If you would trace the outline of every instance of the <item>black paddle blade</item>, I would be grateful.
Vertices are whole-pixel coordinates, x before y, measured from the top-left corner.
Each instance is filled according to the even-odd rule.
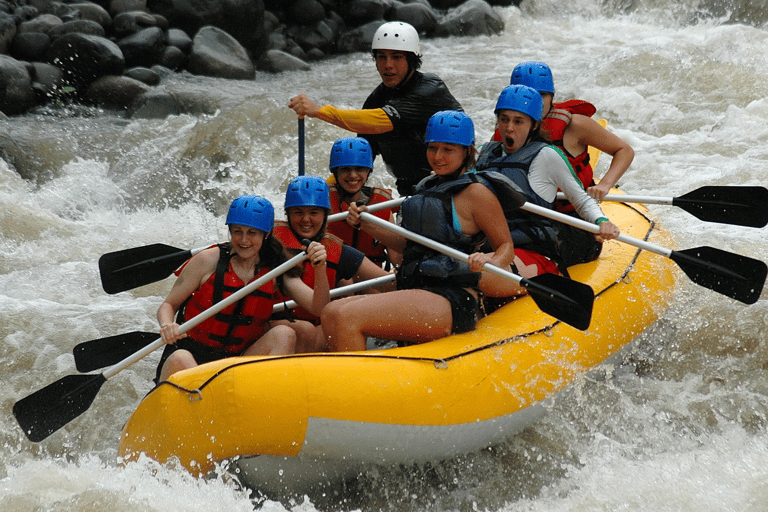
[[[13,414],[27,437],[34,442],[40,442],[80,415],[88,409],[106,379],[102,374],[97,375],[73,375],[67,376],[24,398],[15,403],[13,407]]]
[[[528,279],[523,278],[520,284],[526,288],[533,299],[542,311],[580,330],[586,330],[590,325],[594,299],[594,292],[589,286],[555,274],[547,273]]]
[[[681,251],[672,251],[670,258],[678,264],[691,280],[700,285],[747,304],[753,304],[759,299],[768,273],[768,268],[764,262],[733,253],[710,247],[705,246]]]
[[[134,331],[134,332],[84,342],[76,345],[73,351],[76,367],[79,372],[85,373],[116,364],[120,362],[159,338],[158,333]]]
[[[117,293],[162,280],[167,277],[193,255],[190,251],[177,248],[162,244],[153,244],[147,246],[139,247],[105,254],[99,260],[99,266],[103,289],[110,294]]]
[[[768,222],[768,189],[757,186],[705,186],[674,199],[672,204],[683,209],[700,219],[705,221],[752,227],[764,227]]]

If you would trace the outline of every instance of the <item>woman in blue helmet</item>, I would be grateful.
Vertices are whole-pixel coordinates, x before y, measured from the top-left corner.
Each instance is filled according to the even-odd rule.
[[[326,251],[327,264],[322,273],[332,289],[336,287],[388,275],[384,269],[367,258],[362,252],[343,243],[341,239],[326,232],[327,218],[331,209],[328,184],[322,178],[311,176],[298,176],[289,183],[284,205],[288,221],[276,221],[274,232],[275,236],[291,254],[301,250],[301,239],[307,239],[322,244]],[[276,314],[273,319],[294,329],[298,336],[298,352],[311,352],[325,350],[325,343],[320,333],[314,328],[320,321],[319,313],[302,307],[298,307],[290,311]],[[305,263],[302,279],[307,286],[314,287],[320,273],[318,268]]]
[[[373,156],[371,146],[366,139],[359,137],[344,137],[335,141],[331,149],[329,167],[333,177],[329,182],[331,213],[346,212],[351,204],[361,202],[368,206],[392,200],[392,190],[366,186],[367,181],[373,169]],[[399,264],[402,258],[401,254],[386,245],[388,231],[383,236],[374,229],[361,229],[346,222],[335,222],[328,225],[328,232],[339,237],[348,245],[361,251],[372,261],[379,264],[388,263]],[[373,213],[380,218],[394,223],[394,209],[385,209]]]
[[[431,117],[426,129],[427,157],[434,174],[418,183],[415,194],[401,204],[402,226],[469,254],[469,263],[459,262],[399,236],[399,247],[403,252],[403,263],[398,271],[398,291],[380,294],[352,297],[331,302],[322,312],[321,326],[332,351],[364,350],[367,336],[420,343],[458,332],[465,332],[473,329],[481,314],[480,301],[481,292],[503,293],[510,294],[521,289],[513,282],[480,271],[485,262],[509,269],[514,257],[514,248],[505,221],[501,203],[496,194],[517,194],[508,179],[496,174],[477,175],[468,172],[473,166],[475,155],[473,122],[466,114],[456,111],[441,111]],[[360,222],[359,212],[366,208],[352,205],[349,211],[355,222]],[[494,252],[484,253],[477,250],[487,238]]]
[[[269,321],[274,304],[281,302],[281,294],[287,295],[309,310],[318,313],[329,300],[329,287],[323,271],[312,289],[302,282],[298,268],[288,272],[183,334],[179,334],[179,324],[187,321],[281,264],[288,259],[282,246],[272,235],[274,220],[274,209],[269,201],[256,195],[243,195],[232,201],[226,220],[231,241],[198,253],[185,264],[167,297],[157,312],[161,336],[167,345],[159,364],[156,381],[166,380],[173,373],[207,362],[237,355],[274,355],[295,353],[296,335],[292,329],[281,325],[271,325]],[[324,245],[314,242],[307,247],[308,260],[319,270],[325,270],[326,254]]]
[[[517,184],[527,197],[528,202],[554,210],[557,191],[562,190],[581,218],[599,225],[598,242],[615,238],[619,235],[619,230],[604,214],[596,200],[585,191],[561,150],[539,139],[543,102],[541,95],[533,88],[522,85],[509,85],[500,93],[495,110],[501,140],[487,143],[481,148],[477,163],[477,170],[495,170],[505,175]],[[516,248],[528,250],[527,258],[523,258],[524,267],[520,267],[521,275],[527,276],[551,272],[567,273],[567,266],[594,259],[599,255],[600,248],[592,235],[520,210],[506,214]]]
[[[590,117],[597,111],[591,103],[576,99],[554,104],[555,89],[552,72],[548,65],[542,62],[529,61],[518,64],[513,70],[509,85],[525,85],[537,90],[541,95],[543,100],[542,133],[555,145],[562,149],[587,192],[597,200],[602,200],[610,190],[618,181],[633,161],[634,151],[628,143],[599,124]],[[588,151],[589,145],[612,157],[609,168],[598,184],[593,182],[593,170]],[[573,211],[572,207],[566,203],[557,205],[560,211]]]

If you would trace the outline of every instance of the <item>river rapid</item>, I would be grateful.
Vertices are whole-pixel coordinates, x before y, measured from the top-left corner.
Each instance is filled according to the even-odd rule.
[[[0,159],[0,426],[0,511],[69,511],[401,511],[755,511],[768,509],[768,299],[748,306],[696,285],[681,273],[674,303],[657,323],[638,339],[633,352],[621,365],[598,368],[554,403],[545,418],[501,445],[425,468],[373,468],[355,480],[315,495],[273,500],[239,487],[225,472],[206,480],[194,479],[181,470],[144,460],[121,467],[115,453],[121,428],[150,386],[160,353],[154,353],[107,381],[86,413],[38,445],[27,440],[10,412],[15,401],[75,371],[71,350],[80,342],[136,330],[157,331],[155,313],[173,280],[110,296],[101,289],[97,260],[105,253],[159,242],[186,249],[225,239],[224,213],[231,199],[243,193],[258,193],[274,201],[280,219],[283,191],[297,170],[297,119],[286,106],[290,97],[303,91],[318,102],[356,109],[379,81],[371,58],[362,52],[315,63],[311,71],[259,76],[253,81],[231,81],[180,75],[165,79],[160,87],[210,105],[211,115],[182,115],[160,120],[124,119],[119,113],[69,106],[43,109],[6,121],[28,158],[24,177]],[[593,102],[610,129],[633,145],[637,157],[619,184],[628,193],[671,197],[708,185],[765,185],[768,181],[768,73],[766,12],[749,1],[717,3],[716,17],[704,15],[698,1],[652,0],[632,2],[568,1],[568,12],[558,11],[559,0],[538,0],[499,10],[507,26],[500,36],[423,41],[424,70],[439,73],[476,123],[478,140],[488,140],[493,130],[493,105],[516,63],[540,59],[552,66],[559,101],[576,97]],[[705,223],[677,208],[651,205],[652,216],[671,233],[679,249],[707,245],[768,261],[768,230]],[[306,173],[327,176],[328,148],[344,131],[316,120],[306,120]],[[391,187],[394,183],[378,161],[371,181]],[[731,23],[722,5],[733,7],[747,23]],[[602,175],[610,158],[604,157],[595,174]]]

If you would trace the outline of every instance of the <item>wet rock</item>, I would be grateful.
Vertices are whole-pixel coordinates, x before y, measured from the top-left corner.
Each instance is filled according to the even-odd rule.
[[[13,14],[19,19],[23,21],[27,21],[36,17],[40,14],[40,11],[35,7],[31,5],[22,5],[13,10]]]
[[[113,29],[115,34],[119,36],[124,36],[133,34],[144,28],[158,26],[157,19],[152,14],[141,11],[129,11],[116,14],[113,20]]]
[[[233,37],[224,31],[214,26],[207,26],[200,29],[193,39],[193,43],[188,62],[187,69],[194,74],[233,79],[254,79],[255,69],[245,48]]]
[[[352,26],[365,24],[378,20],[383,20],[385,14],[391,6],[391,1],[383,0],[352,0],[339,9],[339,14],[346,23]],[[380,24],[384,21],[379,21]]]
[[[309,27],[299,26],[294,26],[288,31],[288,35],[301,46],[303,50],[308,51],[314,49],[319,49],[329,51],[333,49],[338,36],[325,21],[320,21]]]
[[[192,44],[192,40],[187,33],[182,30],[175,28],[169,28],[165,36],[165,41],[167,45],[179,48],[181,51],[186,53],[190,51]]]
[[[52,28],[49,32],[51,39],[54,40],[68,33],[77,33],[88,34],[102,37],[106,37],[106,32],[103,26],[95,21],[78,19],[66,22],[58,26]]]
[[[47,54],[47,62],[60,67],[65,72],[68,81],[78,88],[84,88],[92,81],[102,76],[109,75],[121,75],[125,65],[125,59],[121,50],[113,41],[97,36],[73,33],[65,35],[53,42]]]
[[[109,11],[113,18],[120,13],[136,11],[150,12],[152,10],[148,8],[147,0],[111,0],[109,3]]]
[[[159,60],[159,64],[171,70],[178,70],[182,68],[187,60],[187,55],[180,49],[174,46],[167,46],[164,50]]]
[[[183,113],[183,108],[180,102],[172,95],[165,91],[157,91],[151,90],[137,97],[126,113],[128,118],[159,119],[165,118],[171,115],[178,115]]]
[[[374,33],[383,22],[383,20],[377,20],[355,28],[344,33],[340,36],[336,48],[341,53],[364,52],[369,52],[373,38]]]
[[[35,94],[32,85],[32,80],[25,64],[7,55],[0,55],[0,111],[8,115],[15,115],[24,112],[35,104]]]
[[[312,25],[326,17],[326,13],[322,4],[316,0],[297,0],[290,6],[289,13],[291,21],[303,25]]]
[[[0,53],[7,53],[12,41],[17,33],[17,26],[14,17],[8,14],[0,13]]]
[[[112,18],[105,8],[95,3],[89,2],[83,2],[81,3],[77,3],[69,4],[72,8],[80,12],[80,19],[93,21],[101,25],[105,30],[109,30],[112,25]]]
[[[150,66],[159,62],[165,48],[165,36],[161,28],[155,26],[143,29],[129,36],[118,41],[117,44],[124,56],[126,65],[131,66]]]
[[[393,8],[391,16],[392,20],[408,22],[420,33],[427,33],[432,32],[438,23],[438,15],[429,5],[417,2],[399,5]]]
[[[273,72],[291,71],[300,70],[307,71],[311,69],[309,65],[304,61],[288,53],[278,50],[273,49],[266,52],[259,61],[258,65],[259,69],[266,71]]]
[[[27,67],[28,71],[31,70],[30,74],[34,87],[41,91],[48,99],[56,98],[64,85],[64,72],[59,68],[50,64],[39,62],[32,62]]]
[[[41,14],[41,15],[31,20],[22,22],[18,27],[18,33],[31,32],[41,32],[50,35],[51,30],[63,24],[63,21],[57,16],[50,14]]]
[[[438,37],[491,35],[500,33],[504,27],[504,23],[501,18],[485,0],[468,0],[457,8],[449,12],[437,26],[434,33]]]
[[[51,38],[46,34],[39,32],[26,32],[17,35],[13,40],[9,49],[9,54],[20,60],[27,61],[37,61],[44,60],[47,51],[51,44]]]
[[[124,76],[137,80],[145,84],[152,86],[158,85],[161,79],[159,74],[151,69],[144,67],[135,67],[125,71]]]
[[[138,80],[125,76],[120,76],[106,75],[96,80],[89,85],[86,92],[86,97],[93,103],[102,107],[114,109],[127,109],[138,96],[150,90],[149,86]]]

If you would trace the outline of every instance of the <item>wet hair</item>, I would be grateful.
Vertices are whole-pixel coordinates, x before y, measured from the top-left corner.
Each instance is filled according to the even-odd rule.
[[[402,51],[406,55],[406,59],[410,70],[419,70],[422,64],[422,57],[412,52]],[[375,62],[377,55],[379,50],[377,49],[371,51],[372,57]],[[400,49],[396,51],[401,51]]]

